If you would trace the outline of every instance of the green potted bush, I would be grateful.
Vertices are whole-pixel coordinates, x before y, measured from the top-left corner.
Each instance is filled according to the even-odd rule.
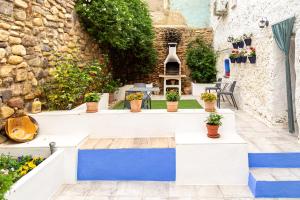
[[[215,112],[216,109],[215,108],[216,99],[217,99],[216,95],[212,93],[208,93],[206,92],[201,94],[201,98],[204,102],[205,106],[205,111],[210,112]]]
[[[87,93],[86,95],[85,93],[84,100],[86,103],[87,110],[86,111],[87,113],[91,113],[98,112],[98,104],[100,100],[100,96],[99,93]]]
[[[207,136],[210,138],[219,138],[220,136],[220,134],[218,132],[219,127],[222,125],[221,118],[222,120],[223,116],[216,113],[211,113],[208,117],[206,121],[206,124],[208,132]]]
[[[141,107],[144,94],[140,92],[135,92],[137,93],[133,93],[126,96],[126,98],[129,102],[130,101],[131,112],[139,112],[141,111]]]
[[[168,92],[167,92],[166,96],[167,106],[167,111],[170,112],[177,112],[178,108],[178,101],[180,100],[180,96],[178,92],[173,90]]]
[[[110,80],[109,82],[105,84],[103,89],[103,93],[109,93],[109,104],[111,104],[114,100],[115,99],[114,94],[116,90],[117,92],[119,85],[120,85],[118,81],[114,80]]]

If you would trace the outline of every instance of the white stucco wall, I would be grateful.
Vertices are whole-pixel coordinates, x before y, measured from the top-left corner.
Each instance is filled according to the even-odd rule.
[[[255,65],[247,63],[248,64],[235,64],[231,66],[231,72],[232,78],[238,81],[236,92],[235,94],[238,100],[239,107],[270,125],[287,126],[287,112],[284,57],[277,45],[273,37],[271,25],[296,15],[295,34],[300,27],[300,0],[237,0],[237,4],[235,8],[231,8],[230,2],[228,13],[226,17],[219,18],[215,16],[211,16],[211,24],[214,30],[214,48],[219,51],[218,68],[220,74],[224,74],[223,60],[228,57],[232,47],[227,41],[228,35],[239,36],[249,32],[254,34],[252,45],[257,51],[257,62]],[[258,26],[258,20],[262,17],[267,17],[270,22],[270,26],[261,30]],[[298,91],[296,94],[296,106],[300,111],[300,95]],[[298,74],[300,74],[299,70],[300,66],[299,61],[294,63]],[[299,56],[299,51],[300,44],[297,44],[297,51]],[[297,80],[298,89],[300,87],[300,81]],[[299,33],[296,37],[299,43]],[[296,59],[292,56],[293,62]],[[295,80],[295,74],[293,76]]]

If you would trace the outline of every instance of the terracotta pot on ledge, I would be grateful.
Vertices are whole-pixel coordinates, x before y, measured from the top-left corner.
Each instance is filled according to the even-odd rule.
[[[207,136],[210,138],[219,138],[220,136],[218,132],[219,126],[216,125],[212,125],[206,124],[208,132]]]
[[[86,106],[87,108],[86,112],[89,113],[93,113],[98,112],[98,102],[86,102]]]
[[[130,101],[131,112],[141,112],[141,110],[142,100],[134,100]]]
[[[205,111],[208,112],[215,112],[216,108],[215,110],[215,102],[217,101],[208,102],[210,101],[206,101],[204,102],[205,104]]]
[[[167,101],[167,111],[170,112],[177,112],[178,110],[178,100],[177,102],[173,102],[169,101],[168,103]]]

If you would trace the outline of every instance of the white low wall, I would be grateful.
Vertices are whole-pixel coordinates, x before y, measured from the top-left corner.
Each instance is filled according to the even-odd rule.
[[[58,189],[64,182],[64,171],[63,167],[64,157],[64,150],[59,150],[54,153],[43,162],[34,169],[24,176],[12,186],[10,190],[6,194],[7,200],[22,200],[20,199],[28,200],[26,199],[35,200],[45,200],[50,198]]]
[[[206,84],[192,83],[192,95],[195,96],[199,96],[203,93],[205,92],[205,88],[208,87],[212,87],[216,85],[214,84]]]
[[[191,131],[206,132],[205,120],[209,114],[202,109],[189,110],[188,108],[174,113],[170,113],[165,110],[144,110],[139,113],[132,113],[128,110],[102,110],[97,113],[73,112],[46,112],[38,114],[32,116],[38,121],[41,134],[56,135],[62,134],[67,137],[69,135],[75,136],[78,135],[86,134],[96,138],[99,137],[121,137],[125,138],[136,137],[174,137],[175,131],[185,130],[186,131]],[[222,119],[223,125],[219,130],[224,134],[235,134],[235,117],[233,111],[226,109],[221,109],[217,111],[225,117]]]

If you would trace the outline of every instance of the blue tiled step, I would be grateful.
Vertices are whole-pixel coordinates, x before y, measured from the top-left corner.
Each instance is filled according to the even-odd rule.
[[[78,155],[78,165],[77,176],[78,180],[130,180],[153,181],[175,181],[176,177],[175,164],[175,148],[151,148],[147,149],[106,149],[84,150],[79,150]]]
[[[255,197],[274,198],[300,198],[300,168],[251,168],[249,176],[249,184],[250,189]]]

